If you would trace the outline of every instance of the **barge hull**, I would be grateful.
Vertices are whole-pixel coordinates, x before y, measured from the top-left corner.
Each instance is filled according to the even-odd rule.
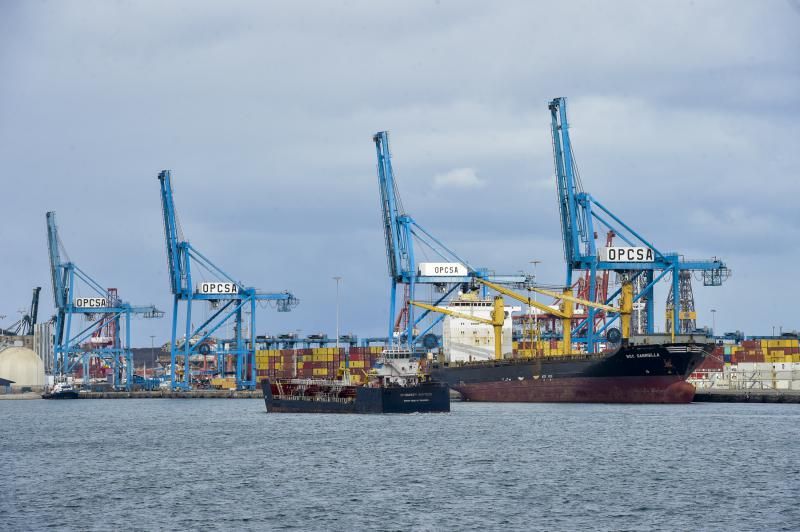
[[[438,383],[432,383],[409,387],[372,388],[361,385],[355,389],[355,397],[348,400],[331,401],[300,397],[287,397],[274,394],[272,382],[265,378],[262,384],[267,411],[271,413],[346,413],[361,414],[384,413],[442,413],[450,411],[450,400],[448,386]]]

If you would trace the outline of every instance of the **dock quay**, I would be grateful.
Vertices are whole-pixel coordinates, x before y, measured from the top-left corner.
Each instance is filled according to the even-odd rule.
[[[127,391],[82,392],[78,395],[78,399],[143,399],[147,398],[160,399],[263,399],[263,392],[260,390],[221,390],[211,389],[207,390],[197,389],[192,390],[177,390]]]
[[[732,402],[741,403],[745,402],[750,403],[800,403],[800,390],[768,390],[756,389],[752,390],[740,389],[730,390],[718,389],[697,391],[694,398],[694,402]]]

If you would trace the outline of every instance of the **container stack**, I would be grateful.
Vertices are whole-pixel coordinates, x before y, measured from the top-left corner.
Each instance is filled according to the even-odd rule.
[[[564,346],[564,342],[560,340],[539,340],[538,342],[522,341],[512,343],[512,353],[515,358],[550,357],[561,356],[565,354]]]
[[[289,349],[281,350],[273,349],[256,351],[256,369],[257,381],[267,378],[274,379],[297,378],[334,379],[338,377],[346,366],[347,356],[350,361],[351,376],[355,382],[364,382],[367,374],[383,350],[382,346],[356,347],[345,348],[325,347],[305,349]]]

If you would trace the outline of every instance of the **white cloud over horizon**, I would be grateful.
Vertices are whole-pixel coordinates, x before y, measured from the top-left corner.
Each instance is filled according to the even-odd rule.
[[[477,189],[485,187],[487,183],[484,179],[479,178],[475,170],[471,168],[457,168],[441,174],[436,174],[433,179],[433,189],[451,189],[455,188],[470,189]]]

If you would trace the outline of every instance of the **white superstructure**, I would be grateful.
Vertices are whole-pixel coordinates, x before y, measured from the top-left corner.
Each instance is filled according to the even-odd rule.
[[[492,326],[452,316],[446,315],[443,321],[442,347],[446,362],[461,362],[487,360],[494,359],[494,335]],[[455,300],[443,307],[449,310],[485,319],[491,319],[491,314],[493,307],[493,299],[481,299],[472,294],[462,294]],[[505,306],[505,319],[503,327],[503,354],[510,354],[512,350],[512,312],[518,312],[521,307]]]

